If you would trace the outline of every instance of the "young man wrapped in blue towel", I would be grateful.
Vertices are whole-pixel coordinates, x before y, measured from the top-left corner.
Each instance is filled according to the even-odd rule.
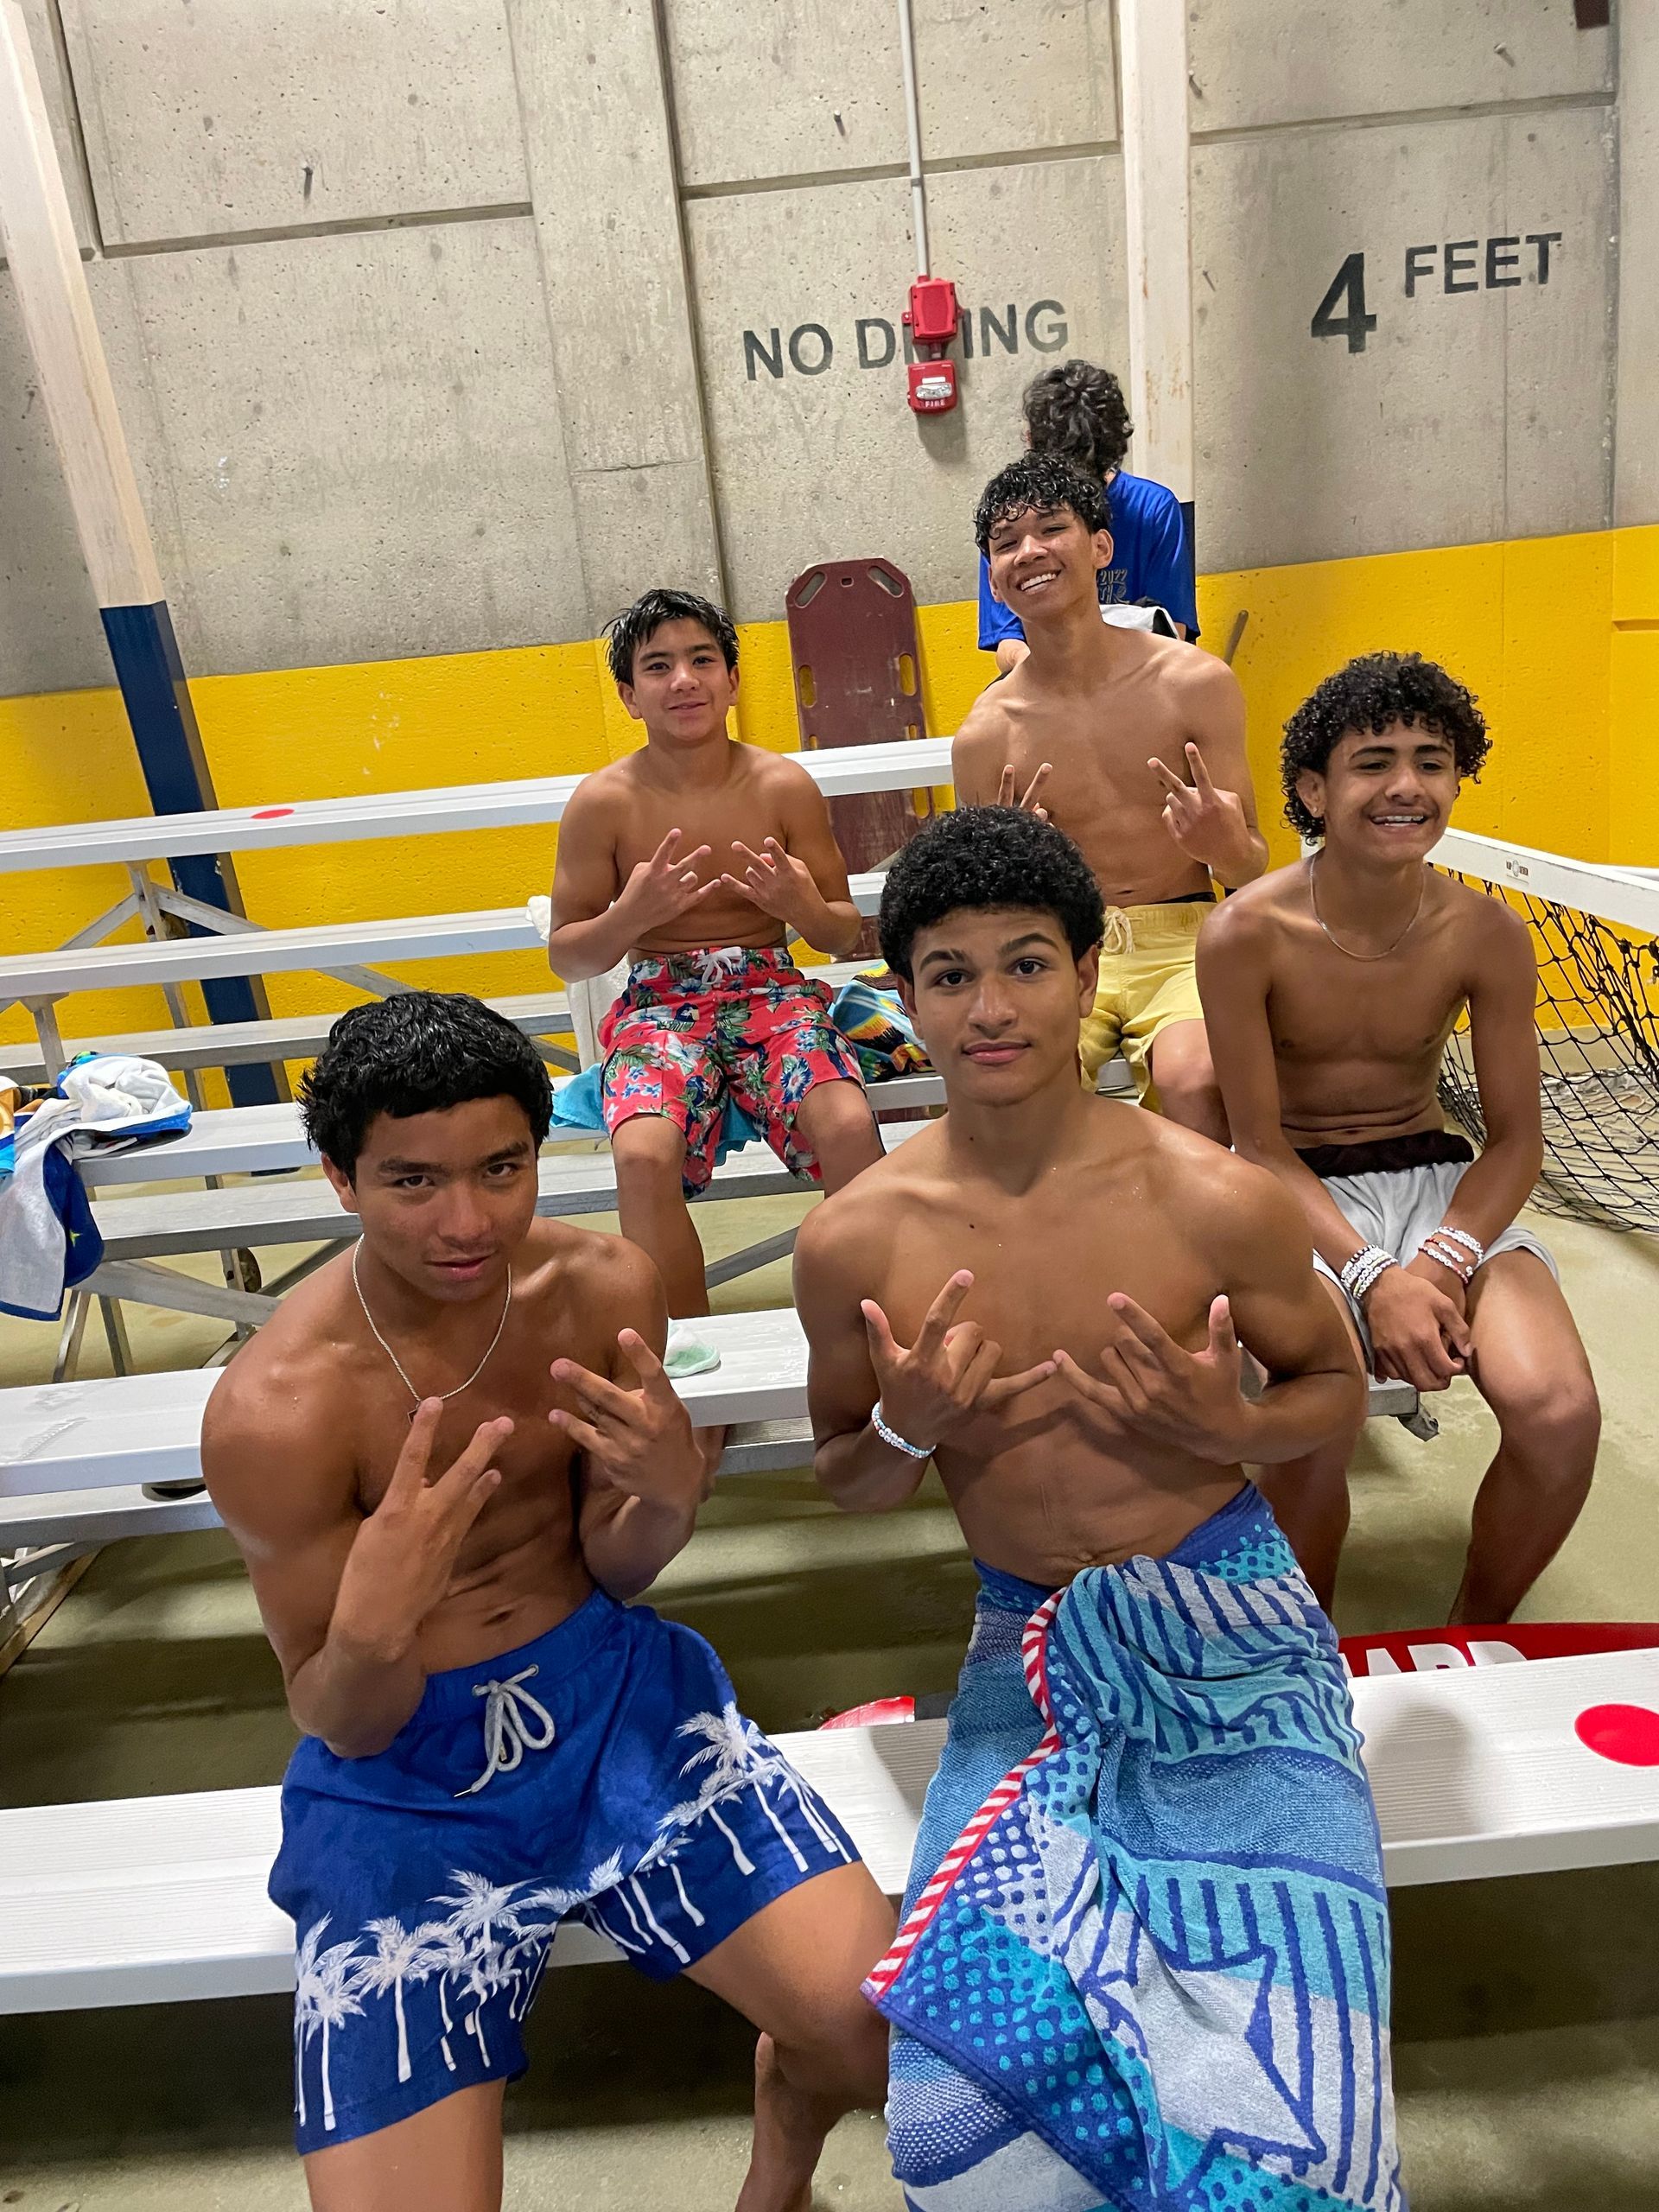
[[[809,1216],[797,1247],[796,1298],[808,1336],[819,1479],[847,1510],[884,1510],[906,1500],[934,1457],[981,1571],[977,1620],[920,1831],[899,1938],[865,1986],[894,2028],[887,2120],[894,2169],[912,2212],[1399,2211],[1388,2041],[1389,1939],[1379,1840],[1334,1635],[1243,1465],[1277,1465],[1359,1430],[1365,1391],[1344,1328],[1313,1274],[1308,1229],[1275,1179],[1190,1129],[1080,1089],[1077,1022],[1092,1001],[1103,920],[1101,894],[1078,849],[1035,813],[976,806],[935,821],[893,863],[880,912],[881,945],[948,1096],[948,1115]],[[1241,1392],[1243,1345],[1268,1373],[1254,1402]]]

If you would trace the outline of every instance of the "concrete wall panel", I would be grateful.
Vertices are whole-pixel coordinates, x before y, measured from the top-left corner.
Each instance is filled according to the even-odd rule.
[[[1117,132],[1112,0],[914,0],[924,161],[1116,142]]]
[[[746,620],[779,616],[789,581],[813,559],[870,553],[888,556],[908,573],[918,601],[963,598],[975,588],[971,510],[986,478],[1020,449],[1018,395],[1033,373],[1070,351],[1119,355],[1123,343],[1121,171],[1115,156],[944,175],[930,189],[936,266],[952,274],[973,316],[973,355],[960,364],[963,401],[956,413],[925,420],[907,410],[899,322],[911,276],[907,188],[902,179],[706,200],[692,206],[690,231],[717,496],[734,610]]]
[[[213,238],[289,226],[521,202],[527,197],[510,51],[499,0],[60,0],[101,226],[110,243]]]
[[[766,177],[798,176],[905,161],[906,132],[896,7],[887,0],[666,0],[665,29],[682,181],[690,186]]]
[[[111,342],[111,365],[189,667],[219,672],[477,649],[581,636],[588,621],[531,227],[524,219],[137,257],[108,266],[109,282],[129,287],[141,359]]]
[[[638,594],[641,568],[710,593],[720,589],[715,524],[707,471],[683,239],[655,15],[649,0],[563,0],[558,9],[514,0],[512,22],[550,340],[565,427],[566,452],[582,519],[581,550],[592,628]]]
[[[1226,569],[1597,527],[1605,521],[1608,494],[1611,151],[1601,111],[1562,111],[1248,139],[1198,146],[1193,158],[1199,567]],[[1370,332],[1314,338],[1309,323],[1351,254],[1363,254]],[[1526,235],[1552,232],[1547,283],[1538,282],[1541,251]],[[1415,246],[1424,271],[1407,296],[1407,254]]]
[[[1613,60],[1610,32],[1578,30],[1570,0],[1190,0],[1190,61],[1198,88],[1192,111],[1193,131],[1461,107],[1611,90]]]

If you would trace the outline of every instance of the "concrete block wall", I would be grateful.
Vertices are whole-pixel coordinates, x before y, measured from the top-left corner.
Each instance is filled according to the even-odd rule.
[[[899,561],[924,602],[960,601],[972,590],[971,505],[983,479],[1018,448],[1018,394],[1031,373],[1069,353],[1124,360],[1122,187],[1111,0],[916,0],[933,259],[972,311],[957,414],[919,423],[904,406],[900,317],[913,264],[894,0],[25,0],[118,388],[188,665],[214,674],[524,647],[587,638],[637,588],[666,576],[724,591],[744,620],[776,618],[789,580],[812,559],[869,550]],[[1622,0],[1612,31],[1578,29],[1571,0],[1191,1],[1200,567],[1214,572],[1593,529],[1659,519],[1659,8]],[[0,281],[0,697],[107,683],[108,664],[3,273]]]

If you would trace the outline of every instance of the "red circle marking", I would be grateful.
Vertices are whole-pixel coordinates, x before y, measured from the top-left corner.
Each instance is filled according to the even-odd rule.
[[[251,818],[256,820],[267,820],[279,818],[291,815],[296,810],[292,805],[269,808],[254,811]]]
[[[1626,1704],[1604,1704],[1585,1709],[1573,1724],[1580,1740],[1593,1752],[1611,1761],[1630,1766],[1659,1766],[1659,1712],[1647,1707]]]

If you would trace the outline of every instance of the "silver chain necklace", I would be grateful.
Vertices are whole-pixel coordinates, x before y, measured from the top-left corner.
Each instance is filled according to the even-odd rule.
[[[1319,911],[1316,882],[1318,858],[1316,855],[1309,862],[1308,875],[1311,904],[1315,920],[1328,941],[1346,957],[1357,961],[1376,962],[1391,957],[1411,932],[1420,918],[1426,896],[1428,880],[1427,870],[1424,871],[1418,900],[1411,918],[1397,938],[1381,952],[1359,952],[1341,943],[1325,923]]]
[[[394,1351],[377,1325],[363,1294],[359,1272],[360,1242],[353,1245],[351,1271],[354,1287],[367,1325],[414,1401],[416,1412],[424,1401],[413,1384]],[[505,1327],[511,1304],[512,1283],[509,1273],[502,1314],[492,1340],[474,1370],[463,1383],[448,1392],[435,1394],[444,1402],[462,1394],[478,1380],[498,1346]]]

